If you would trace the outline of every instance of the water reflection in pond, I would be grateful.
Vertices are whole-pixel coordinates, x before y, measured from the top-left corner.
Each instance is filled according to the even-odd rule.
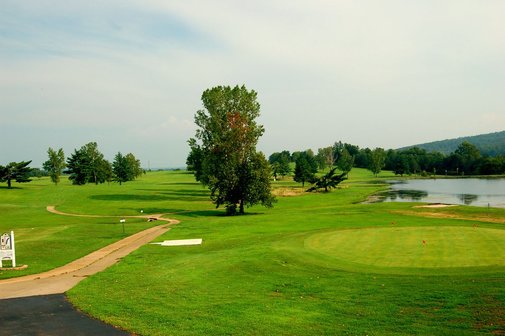
[[[383,202],[415,202],[438,203],[483,206],[500,207],[505,208],[505,179],[501,178],[495,179],[465,178],[461,179],[427,179],[396,181],[389,181],[391,184],[391,189],[384,193],[375,196],[376,201]]]

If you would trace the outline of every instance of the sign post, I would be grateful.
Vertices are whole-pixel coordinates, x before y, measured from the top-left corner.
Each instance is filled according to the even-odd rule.
[[[6,260],[11,260],[12,264],[12,267],[15,268],[16,266],[15,250],[14,233],[12,230],[9,235],[9,233],[5,233],[0,236],[0,267],[3,267],[3,261]]]

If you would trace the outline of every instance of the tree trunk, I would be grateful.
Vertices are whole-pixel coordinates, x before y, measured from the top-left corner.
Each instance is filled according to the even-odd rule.
[[[11,179],[7,179],[8,189],[11,189]]]
[[[244,214],[244,200],[240,200],[240,205],[239,212],[240,214]]]

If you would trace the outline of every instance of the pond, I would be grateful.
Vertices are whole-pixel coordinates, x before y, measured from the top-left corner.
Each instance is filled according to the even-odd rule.
[[[456,178],[452,179],[421,179],[388,181],[391,185],[391,189],[384,193],[377,195],[379,202],[416,202],[439,203],[465,205],[498,207],[505,208],[505,178]]]

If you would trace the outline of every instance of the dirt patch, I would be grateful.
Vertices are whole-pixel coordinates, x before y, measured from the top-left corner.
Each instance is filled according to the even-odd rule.
[[[298,196],[304,193],[306,191],[302,188],[275,188],[272,192],[274,196],[283,197],[289,197]]]

